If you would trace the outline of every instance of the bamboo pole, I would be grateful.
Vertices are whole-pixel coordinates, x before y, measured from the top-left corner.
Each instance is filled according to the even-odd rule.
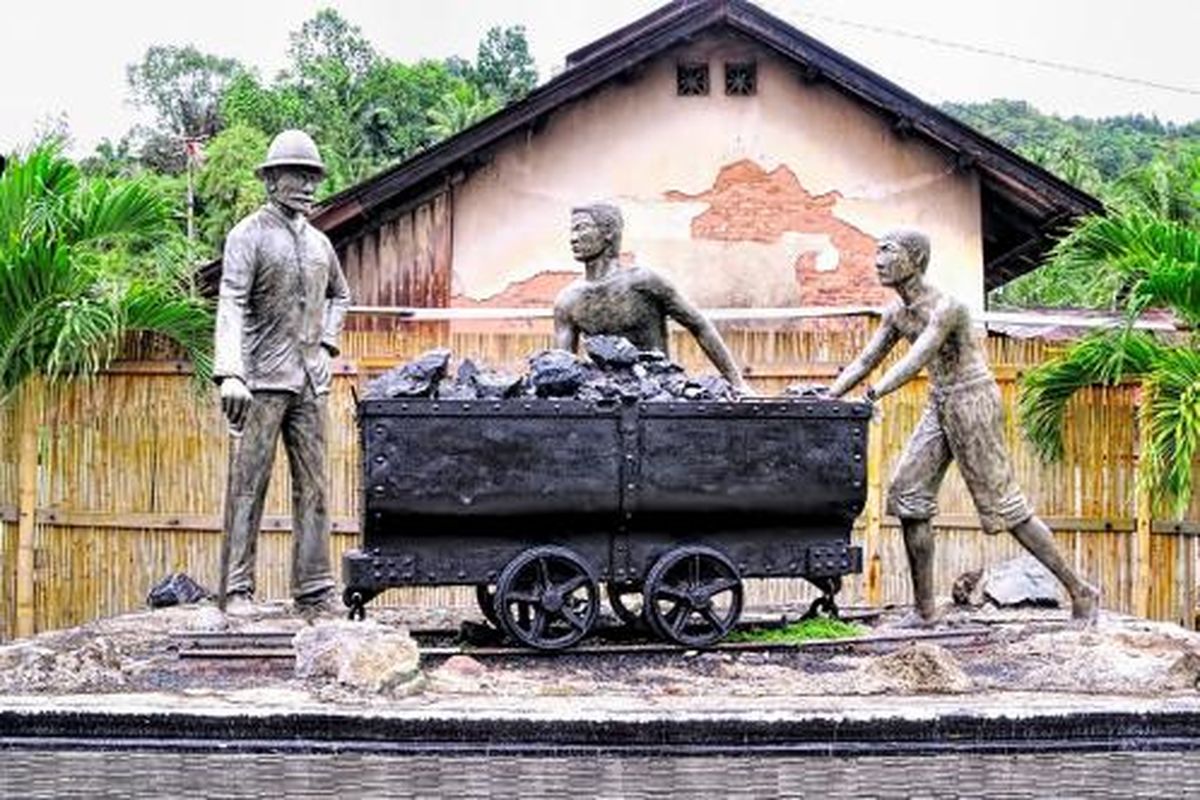
[[[1133,583],[1131,596],[1134,612],[1138,617],[1149,617],[1152,585],[1151,544],[1153,503],[1150,488],[1148,465],[1144,461],[1148,455],[1150,440],[1149,410],[1150,404],[1144,396],[1139,406],[1138,419],[1138,468],[1135,484],[1135,497],[1136,517],[1134,539],[1134,567],[1131,575]]]
[[[32,636],[35,631],[34,585],[35,581],[35,545],[38,463],[38,427],[40,418],[41,381],[30,377],[22,388],[18,415],[20,436],[18,474],[18,538],[15,581],[16,607],[16,637],[21,638]]]
[[[884,457],[884,433],[883,426],[878,419],[873,419],[868,423],[867,464],[868,491],[864,535],[864,565],[866,573],[866,600],[869,605],[876,606],[881,605],[883,592],[882,577],[881,541],[884,505],[882,473]]]

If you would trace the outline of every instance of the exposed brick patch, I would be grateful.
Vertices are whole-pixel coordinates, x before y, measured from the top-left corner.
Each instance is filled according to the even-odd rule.
[[[450,306],[458,308],[551,308],[559,292],[567,285],[581,276],[581,272],[567,271],[544,271],[524,280],[511,283],[502,291],[486,298],[478,300],[458,294],[451,296]]]
[[[885,303],[890,297],[876,279],[874,268],[875,239],[836,216],[833,210],[842,196],[836,191],[814,196],[804,188],[791,170],[782,165],[769,172],[751,160],[745,159],[722,167],[711,189],[695,195],[674,191],[667,192],[666,199],[673,201],[706,202],[710,207],[691,221],[691,233],[694,238],[727,241],[775,242],[786,232],[828,235],[839,256],[836,268],[826,271],[817,270],[816,252],[801,253],[794,266],[801,304],[806,306],[875,305]]]

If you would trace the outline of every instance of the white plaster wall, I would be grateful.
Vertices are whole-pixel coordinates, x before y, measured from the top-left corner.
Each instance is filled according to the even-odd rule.
[[[934,248],[929,272],[933,282],[983,310],[982,251],[979,186],[974,174],[953,172],[949,158],[921,141],[896,137],[884,120],[828,86],[804,84],[791,64],[756,45],[734,37],[713,37],[663,55],[633,83],[608,87],[555,112],[542,132],[509,137],[489,164],[455,189],[453,291],[479,301],[503,291],[509,284],[545,271],[576,270],[566,238],[571,206],[601,200],[618,203],[627,221],[623,249],[634,253],[638,262],[666,273],[702,306],[768,306],[793,304],[795,259],[807,248],[829,264],[828,237],[798,230],[771,242],[693,240],[689,225],[707,204],[667,201],[666,191],[700,194],[711,187],[721,167],[748,158],[768,171],[785,164],[812,195],[838,190],[843,196],[833,213],[873,237],[896,225],[916,226],[930,234]],[[709,61],[713,88],[707,97],[678,97],[675,88],[675,64],[680,59]],[[759,89],[754,97],[728,97],[723,92],[723,61],[756,58]]]

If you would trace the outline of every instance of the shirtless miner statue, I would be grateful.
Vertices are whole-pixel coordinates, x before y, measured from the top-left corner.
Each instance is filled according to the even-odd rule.
[[[930,521],[936,513],[936,494],[951,460],[956,461],[980,516],[983,529],[991,534],[1009,530],[1020,544],[1052,572],[1070,594],[1074,619],[1093,622],[1098,614],[1099,590],[1081,579],[1059,553],[1048,527],[1033,511],[1016,483],[1003,436],[1003,415],[999,391],[979,343],[973,338],[969,313],[964,304],[939,292],[924,280],[930,253],[930,239],[918,231],[901,230],[888,233],[878,241],[876,268],[881,284],[895,289],[900,298],[884,314],[882,324],[863,352],[841,373],[828,392],[838,398],[864,379],[901,338],[911,342],[910,350],[883,375],[878,384],[865,390],[868,400],[875,401],[912,380],[922,368],[928,368],[931,386],[929,401],[895,469],[887,497],[888,512],[900,519],[912,580],[918,625],[936,622],[933,580],[934,538]]]
[[[572,209],[570,241],[574,257],[585,265],[585,276],[566,287],[555,300],[554,315],[557,348],[573,353],[577,351],[580,335],[622,335],[640,350],[668,352],[667,319],[674,319],[695,336],[701,348],[727,381],[741,394],[751,393],[726,345],[713,325],[665,278],[644,267],[621,268],[618,259],[623,223],[619,209],[606,203]]]
[[[288,130],[276,136],[258,173],[265,183],[269,202],[242,220],[230,231],[225,245],[217,311],[214,377],[219,383],[221,404],[232,434],[225,518],[225,549],[222,554],[221,608],[247,604],[254,594],[256,545],[277,441],[282,436],[291,472],[293,525],[290,589],[298,612],[307,617],[335,610],[335,580],[330,561],[325,431],[332,359],[338,352],[338,340],[349,303],[347,283],[330,240],[307,221],[324,167],[312,138],[300,130]]]

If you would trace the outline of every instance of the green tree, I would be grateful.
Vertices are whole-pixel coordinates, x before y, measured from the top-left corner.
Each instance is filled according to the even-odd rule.
[[[167,243],[172,234],[168,213],[158,196],[139,181],[85,177],[54,143],[37,146],[24,156],[13,156],[0,180],[0,304],[7,312],[0,316],[0,398],[5,399],[31,375],[59,376],[96,372],[116,356],[128,332],[145,331],[160,334],[177,343],[193,361],[200,377],[211,372],[212,314],[208,304],[193,293],[187,283],[191,264],[173,260]]]
[[[326,8],[318,11],[314,17],[302,24],[301,30],[291,33],[289,52],[295,77],[303,80],[309,78],[309,73],[331,63],[340,64],[354,80],[360,80],[378,63],[379,57],[370,42],[363,36],[360,28],[351,24],[333,9]]]
[[[214,134],[220,129],[219,104],[221,95],[226,85],[245,69],[235,60],[202,53],[192,46],[151,46],[141,62],[127,67],[127,78],[135,102],[156,114],[157,129],[160,133],[177,137],[203,138]]]
[[[500,105],[495,98],[484,94],[473,84],[462,84],[442,97],[437,106],[429,110],[429,133],[435,139],[447,138],[467,128],[496,111]]]
[[[1193,226],[1200,221],[1200,144],[1171,144],[1150,163],[1102,186],[1100,193],[1109,208],[1120,214],[1132,213],[1145,217],[1156,217]],[[1128,275],[1120,271],[1105,268],[1097,269],[1097,264],[1084,259],[1052,257],[1047,264],[996,289],[989,296],[989,304],[996,308],[1081,307],[1116,311],[1121,308],[1129,279]]]
[[[207,149],[205,161],[198,177],[198,195],[201,205],[200,232],[206,244],[216,249],[220,248],[224,237],[237,222],[264,202],[263,182],[255,175],[255,168],[262,162],[269,143],[265,134],[255,128],[238,123],[224,130],[213,139]]]
[[[491,27],[478,45],[476,62],[468,77],[486,94],[496,100],[499,105],[506,105],[528,94],[537,83],[537,75],[533,60],[530,54],[524,26],[518,25],[503,28]]]
[[[1121,301],[1128,321],[1123,326],[1088,336],[1026,376],[1018,408],[1025,434],[1043,457],[1052,460],[1063,455],[1063,425],[1067,403],[1081,387],[1094,384],[1111,385],[1127,380],[1141,380],[1145,393],[1143,422],[1148,428],[1143,477],[1156,495],[1180,517],[1187,510],[1194,490],[1192,476],[1200,445],[1200,229],[1191,220],[1174,219],[1131,204],[1081,221],[1052,251],[1052,264],[1081,276],[1089,273],[1111,284]],[[1173,337],[1160,337],[1133,327],[1133,323],[1149,308],[1170,308],[1188,331]]]

